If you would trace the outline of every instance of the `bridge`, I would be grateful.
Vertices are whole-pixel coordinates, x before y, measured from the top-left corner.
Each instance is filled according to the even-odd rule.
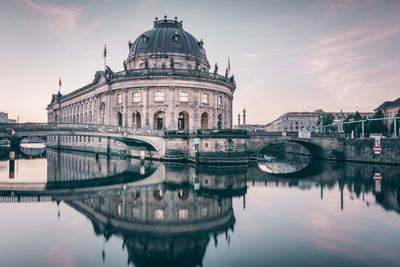
[[[123,143],[127,148],[129,155],[139,156],[139,151],[145,151],[146,157],[156,159],[186,161],[215,164],[225,164],[229,163],[244,164],[257,159],[257,155],[264,149],[272,144],[282,143],[290,148],[290,144],[296,144],[304,149],[288,151],[304,154],[314,158],[333,160],[344,160],[379,163],[400,164],[400,138],[386,138],[381,140],[382,153],[378,154],[373,153],[374,140],[367,138],[352,139],[339,136],[332,136],[320,133],[314,133],[308,138],[300,138],[297,132],[288,132],[286,136],[282,136],[281,132],[267,132],[255,133],[244,130],[222,129],[204,129],[192,131],[176,131],[141,129],[104,125],[61,123],[26,123],[22,124],[0,124],[0,138],[10,139],[12,147],[18,147],[23,138],[32,137],[41,137],[47,141],[47,145],[52,147],[83,150],[95,153],[97,147],[101,152],[109,154],[117,151],[115,143]]]

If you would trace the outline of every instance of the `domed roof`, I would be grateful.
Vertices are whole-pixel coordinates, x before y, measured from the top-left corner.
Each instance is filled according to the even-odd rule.
[[[164,20],[155,20],[153,29],[145,32],[136,39],[134,43],[129,43],[129,52],[128,59],[143,53],[180,53],[189,56],[198,57],[196,58],[207,60],[205,51],[203,47],[203,42],[198,40],[191,34],[183,30],[182,23],[177,21],[176,16],[174,20],[167,20],[165,15]]]

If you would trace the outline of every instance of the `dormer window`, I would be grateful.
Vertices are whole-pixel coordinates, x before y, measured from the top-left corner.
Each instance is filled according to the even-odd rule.
[[[144,34],[141,36],[141,37],[143,41],[143,42],[147,43],[149,39],[149,37]]]
[[[199,48],[203,48],[203,46],[204,42],[201,40],[198,42],[197,43],[199,47]]]
[[[179,42],[179,36],[178,32],[175,32],[173,36],[173,41],[175,42]]]

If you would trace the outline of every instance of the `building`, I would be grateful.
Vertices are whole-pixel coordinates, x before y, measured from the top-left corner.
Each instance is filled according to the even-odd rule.
[[[128,47],[128,57],[123,61],[123,71],[114,72],[107,66],[105,71],[97,71],[93,81],[89,84],[66,95],[54,94],[47,108],[48,116],[48,122],[61,122],[110,125],[125,127],[149,129],[188,130],[214,128],[232,128],[232,107],[233,95],[236,87],[233,75],[229,77],[229,69],[227,68],[224,76],[218,74],[218,67],[216,63],[212,73],[210,73],[210,65],[206,55],[203,41],[197,39],[183,29],[182,21],[170,20],[166,16],[161,20],[155,19],[153,28],[139,35],[133,43],[129,42]]]
[[[17,123],[17,120],[13,119],[9,119],[8,117],[8,113],[6,112],[0,112],[0,124],[5,124],[10,123],[8,124]]]
[[[266,125],[267,131],[292,131],[311,130],[315,129],[319,127],[317,124],[320,114],[317,112],[289,112],[282,115],[277,119],[271,122]]]
[[[338,112],[326,112],[334,115],[334,119],[333,123],[338,123],[342,122],[348,118],[349,116],[354,115],[355,115],[356,112],[345,112],[342,111]],[[360,116],[363,118],[371,118],[374,114],[374,112],[359,112]]]
[[[379,110],[381,110],[386,118],[393,117],[395,117],[400,108],[400,98],[397,99],[393,101],[386,101],[374,110],[375,112]]]
[[[0,123],[4,123],[2,124],[8,123],[8,113],[4,112],[0,112]]]

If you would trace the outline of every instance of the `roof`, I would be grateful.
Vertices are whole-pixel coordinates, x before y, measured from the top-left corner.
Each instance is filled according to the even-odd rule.
[[[380,105],[380,106],[373,110],[375,111],[385,109],[396,107],[400,107],[400,97],[395,100],[393,101],[386,101]]]
[[[167,20],[165,16],[165,20],[158,20],[154,21],[154,27],[140,35],[133,44],[130,44],[128,58],[141,54],[154,53],[179,53],[188,56],[192,56],[201,59],[207,60],[205,50],[203,47],[203,42],[198,40],[191,34],[183,30],[182,22],[178,22],[177,20]]]

